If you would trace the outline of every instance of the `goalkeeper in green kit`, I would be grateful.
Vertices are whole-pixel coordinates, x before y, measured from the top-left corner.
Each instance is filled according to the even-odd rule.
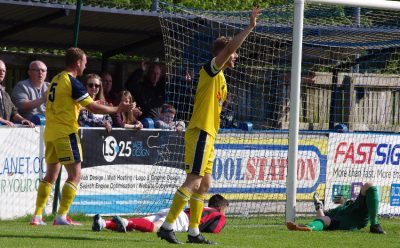
[[[370,221],[370,233],[386,234],[379,223],[378,216],[379,199],[377,189],[372,183],[365,183],[362,187],[360,193],[355,201],[350,200],[346,202],[341,201],[342,205],[330,210],[326,211],[323,210],[323,205],[317,194],[314,194],[314,202],[317,214],[317,218],[305,225],[288,222],[286,227],[290,230],[303,231],[343,230],[358,230],[367,226]]]

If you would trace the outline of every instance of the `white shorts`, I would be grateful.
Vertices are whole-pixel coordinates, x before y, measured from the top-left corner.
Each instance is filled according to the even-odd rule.
[[[176,220],[173,225],[173,230],[176,232],[187,232],[189,227],[189,219],[187,215],[183,210],[178,216]],[[169,208],[165,209],[163,209],[159,212],[153,215],[148,216],[144,217],[146,219],[154,223],[156,221],[160,221],[164,222],[169,211]]]

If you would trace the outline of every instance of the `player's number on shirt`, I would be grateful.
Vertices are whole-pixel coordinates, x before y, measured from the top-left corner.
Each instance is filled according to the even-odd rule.
[[[55,98],[56,85],[57,87],[58,83],[52,83],[50,88],[49,91],[49,98],[48,96],[49,101],[54,102]]]

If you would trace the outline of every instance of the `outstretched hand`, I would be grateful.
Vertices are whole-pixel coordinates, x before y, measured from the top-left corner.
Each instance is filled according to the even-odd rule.
[[[260,14],[261,16],[261,9],[258,7],[254,7],[252,10],[250,17],[250,25],[251,27],[255,27],[257,23],[257,18]]]
[[[136,103],[127,103],[123,101],[122,100],[118,106],[118,108],[117,112],[127,112],[131,111],[136,107]]]

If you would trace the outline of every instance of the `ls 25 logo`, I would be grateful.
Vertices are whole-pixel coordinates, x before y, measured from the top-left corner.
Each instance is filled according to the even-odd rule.
[[[131,141],[121,141],[117,142],[115,138],[112,136],[108,136],[104,141],[103,143],[102,150],[104,158],[107,162],[113,162],[117,156],[123,157],[127,157],[131,156],[132,152],[132,146]]]

